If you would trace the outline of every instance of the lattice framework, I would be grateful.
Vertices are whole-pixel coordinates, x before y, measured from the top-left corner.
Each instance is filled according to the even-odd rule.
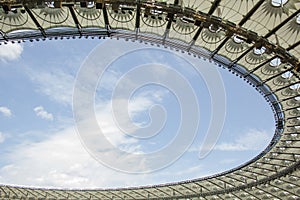
[[[0,198],[5,199],[208,199],[299,199],[300,193],[300,99],[299,95],[300,47],[300,0],[281,1],[263,0],[129,0],[120,1],[116,0],[98,0],[89,2],[73,0],[55,1],[33,0],[0,0],[0,43],[79,37],[86,37],[101,38],[105,37],[122,38],[129,40],[146,42],[168,47],[207,59],[221,67],[225,67],[234,74],[241,77],[261,93],[269,103],[274,113],[276,128],[273,139],[267,148],[255,158],[239,167],[213,176],[171,184],[149,186],[145,187],[90,190],[67,190],[26,188],[0,185]]]

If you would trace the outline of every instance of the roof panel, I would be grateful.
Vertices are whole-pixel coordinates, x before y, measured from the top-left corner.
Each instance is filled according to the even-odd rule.
[[[225,34],[224,30],[223,30],[218,27],[209,26],[211,27],[209,28],[203,28],[203,30],[201,32],[199,37],[195,43],[196,46],[204,48],[211,51],[215,50],[226,37],[225,38]]]
[[[261,5],[259,9],[252,15],[251,19],[244,24],[244,27],[253,31],[257,32],[259,35],[263,36],[273,29],[282,22],[290,15],[295,12],[299,9],[299,5],[298,0],[288,0],[287,2],[282,5],[277,5],[276,3],[277,6],[272,5],[272,2],[277,2],[275,1],[264,1],[263,5]]]
[[[115,7],[111,6],[107,6],[107,10],[109,21],[111,28],[116,29],[130,30],[133,31],[135,30],[136,12],[136,6],[120,5]]]
[[[182,0],[182,5],[183,7],[187,7],[193,9],[197,11],[202,11],[200,12],[208,13],[208,12],[213,4],[213,1],[211,0]]]
[[[250,48],[251,48],[251,45],[248,44],[243,40],[237,36],[235,35],[233,35],[221,48],[218,53],[219,54],[231,60],[235,60],[238,58]]]
[[[155,9],[150,9],[152,8],[146,10],[142,10],[142,13],[140,17],[140,32],[144,33],[155,34],[153,35],[163,36],[166,30],[167,25],[168,21],[167,18],[167,14],[166,12],[162,12]]]
[[[3,9],[0,9],[0,30],[4,33],[12,32],[13,31],[17,30],[28,29],[37,30],[38,28],[34,23],[28,14],[29,13],[24,12],[24,9],[17,8],[19,9],[16,9],[7,13],[4,12]]]
[[[34,16],[38,22],[41,27],[43,27],[44,30],[53,28],[64,27],[71,27],[75,28],[76,26],[69,10],[68,7],[58,8],[47,7],[43,8],[31,9],[32,12]]]
[[[105,24],[103,15],[103,11],[100,9],[96,9],[96,7],[95,6],[83,8],[77,5],[76,5],[74,9],[75,12],[77,17],[78,21],[82,28],[91,28],[89,27],[105,28]]]
[[[194,20],[186,17],[175,16],[174,20],[171,26],[171,29],[169,33],[169,38],[178,39],[184,42],[189,43],[192,41],[193,37],[193,36],[197,30],[198,27],[194,25]]]
[[[215,16],[221,17],[222,19],[231,21],[232,22],[237,24],[245,17],[245,13],[247,13],[260,1],[256,0],[248,1],[238,0],[234,1],[230,0],[224,0],[220,2],[220,4],[213,14]]]

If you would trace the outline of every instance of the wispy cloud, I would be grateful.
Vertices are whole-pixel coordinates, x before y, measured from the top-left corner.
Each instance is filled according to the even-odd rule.
[[[39,142],[33,141],[18,145],[7,157],[10,163],[4,166],[0,170],[0,182],[10,184],[26,185],[45,187],[82,188],[117,187],[124,187],[149,183],[150,177],[145,179],[143,175],[136,176],[129,174],[116,171],[102,165],[91,156],[88,153],[77,136],[75,127],[71,126],[57,132],[53,132],[49,138]],[[101,114],[98,118],[106,125],[103,129],[111,142],[119,147],[122,146],[124,151],[132,151],[136,152],[138,148],[134,139],[126,138],[120,131],[116,132],[117,128],[113,125],[111,120],[107,118],[107,114],[102,109]],[[111,155],[113,160],[115,153],[113,149],[106,149],[103,153]],[[142,162],[137,159],[136,163]],[[102,146],[101,142],[97,145]]]
[[[54,118],[52,114],[47,112],[44,108],[45,107],[39,106],[37,107],[36,108],[35,106],[34,111],[38,117],[39,117],[46,120],[51,120],[51,122]]]
[[[41,141],[26,141],[26,143],[19,144],[7,156],[9,163],[0,169],[0,182],[9,184],[28,185],[44,187],[84,188],[114,187],[122,187],[147,184],[151,181],[151,176],[141,174],[138,179],[135,175],[119,172],[102,165],[88,153],[82,144],[75,130],[75,125],[65,127],[59,131],[53,131],[48,138]],[[140,152],[140,147],[136,139],[128,137],[121,132],[115,124],[110,109],[110,102],[102,102],[101,105],[96,106],[95,113],[102,130],[109,141],[117,148],[127,152]],[[33,110],[41,117],[51,119],[51,115],[40,105]],[[111,155],[112,159],[115,159],[116,152],[112,149],[104,149],[103,153]],[[143,164],[141,160],[135,160],[138,168],[139,162]],[[97,144],[101,148],[103,145],[101,142]],[[143,176],[149,176],[146,180]],[[140,104],[137,104],[140,110]],[[33,167],[32,163],[36,163]]]
[[[0,114],[1,112],[4,116],[9,117],[13,116],[12,115],[12,113],[10,109],[6,107],[0,107]]]
[[[266,147],[266,146],[270,141],[270,133],[267,133],[267,131],[262,131],[254,129],[252,129],[243,134],[242,134],[236,139],[232,142],[223,142],[219,144],[218,143],[215,147],[216,150],[227,151],[242,151],[257,150],[261,150]]]
[[[30,78],[37,86],[37,92],[47,96],[52,100],[61,104],[66,105],[71,105],[72,103],[73,85],[74,84],[75,76],[70,72],[66,72],[60,69],[43,71],[42,70],[28,69],[28,74]]]
[[[96,161],[92,159],[82,146],[75,133],[74,129],[70,128],[67,128],[60,132],[53,133],[51,137],[46,140],[39,142],[33,142],[20,145],[8,156],[11,162],[11,163],[5,166],[0,169],[0,179],[2,183],[4,182],[10,184],[27,185],[45,187],[75,187],[79,188],[83,185],[86,187],[92,187],[103,186],[102,179],[108,175],[105,167],[101,167]],[[96,180],[93,176],[101,177],[101,179]],[[16,157],[12,157],[14,153]],[[35,166],[31,164],[35,162]]]
[[[208,171],[201,165],[186,165],[185,170],[175,170],[174,173],[168,170],[159,172],[153,176],[150,174],[143,174],[135,175],[122,173],[106,167],[102,165],[90,156],[84,148],[76,133],[74,125],[68,125],[58,131],[52,131],[48,138],[37,141],[29,141],[19,144],[6,155],[8,164],[0,168],[0,183],[6,183],[24,185],[31,185],[43,187],[87,188],[114,187],[124,187],[158,183],[162,183],[162,177],[165,179],[173,179],[178,177],[182,177],[189,174],[193,177],[200,173],[205,173]],[[66,69],[52,68],[48,67],[46,70],[38,69],[29,69],[29,75],[31,79],[37,83],[38,92],[42,93],[51,99],[62,104],[71,105],[72,101],[73,86],[76,76]],[[136,138],[129,137],[122,133],[115,124],[109,108],[110,101],[100,102],[96,101],[97,104],[102,102],[102,105],[95,105],[95,113],[99,124],[106,137],[115,147],[127,152],[134,153],[139,153],[143,150]],[[129,101],[129,111],[132,118],[137,117],[136,119],[141,120],[139,115],[143,112],[148,110],[152,105],[162,100],[164,94],[160,91],[150,92],[141,94]],[[40,117],[44,119],[53,120],[53,115],[45,110],[42,106],[34,107],[34,112]],[[103,88],[110,89],[117,80],[120,74],[113,74],[105,80]],[[103,153],[110,155],[113,160],[116,160],[114,149],[104,149]],[[138,160],[131,166],[136,167],[144,164],[142,160]],[[159,71],[155,72],[160,74],[162,79],[166,75],[166,71]],[[128,99],[118,99],[115,101],[126,101],[128,104]],[[126,120],[123,124],[128,124],[133,122]],[[97,145],[102,148],[101,140]],[[165,60],[162,55],[160,60]],[[135,128],[130,131],[134,132]]]
[[[3,133],[1,131],[0,134],[0,144],[4,142],[5,141],[5,137]]]
[[[201,176],[204,172],[205,174],[204,166],[202,165],[196,165],[198,166],[193,166],[184,170],[185,171],[181,171],[173,173],[173,175],[177,176],[181,176],[191,174],[197,174],[201,173]]]
[[[16,44],[9,43],[8,44],[0,46],[0,60],[4,61],[8,61],[15,60],[19,58],[23,51],[23,46],[20,44],[14,43]]]
[[[185,176],[194,177],[204,176],[206,172],[202,165],[186,167],[183,171],[181,169],[171,172],[167,169],[159,171],[155,173],[137,174],[131,174],[117,171],[101,164],[90,155],[83,146],[77,135],[74,127],[67,127],[63,130],[55,132],[48,138],[42,141],[29,142],[19,145],[15,148],[6,156],[9,162],[8,164],[0,168],[0,182],[7,184],[56,188],[105,188],[128,187],[162,183],[163,182],[168,182],[173,179],[177,180],[185,180]],[[117,140],[116,144],[125,138],[121,135],[115,135],[113,140]],[[135,141],[126,141],[129,144]],[[142,162],[141,160],[137,160],[136,163]],[[109,153],[114,154],[108,151],[103,153]]]
[[[234,159],[232,159],[228,158],[230,159],[226,159],[220,160],[219,164],[220,163],[221,164],[225,164],[225,165],[229,164],[233,164],[238,160]]]

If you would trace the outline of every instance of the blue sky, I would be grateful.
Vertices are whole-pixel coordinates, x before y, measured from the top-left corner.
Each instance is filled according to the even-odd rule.
[[[120,172],[103,165],[92,157],[84,147],[76,131],[76,126],[73,116],[72,97],[77,74],[85,60],[91,53],[94,48],[103,50],[109,41],[86,39],[80,40],[64,40],[2,45],[0,47],[0,155],[0,183],[7,184],[47,187],[80,188],[95,188],[124,187],[155,184],[198,178],[233,168],[254,157],[265,148],[270,141],[274,132],[274,121],[272,111],[259,93],[239,78],[225,70],[218,68],[223,81],[226,94],[226,116],[224,126],[219,139],[213,149],[205,158],[199,159],[199,150],[208,128],[210,120],[212,107],[210,96],[203,77],[199,76],[188,62],[189,56],[178,52],[145,44],[146,49],[135,51],[120,57],[111,64],[98,84],[95,96],[95,114],[104,134],[115,147],[131,153],[149,153],[168,145],[175,138],[174,134],[182,121],[180,113],[180,100],[166,87],[156,84],[149,84],[136,90],[129,101],[129,114],[134,125],[142,127],[151,126],[151,119],[148,112],[151,107],[158,104],[164,108],[166,115],[166,122],[156,136],[143,139],[131,137],[136,131],[136,127],[125,136],[116,125],[110,107],[114,88],[118,81],[136,67],[166,66],[154,72],[150,70],[139,77],[143,81],[148,75],[160,81],[169,76],[164,70],[174,69],[188,81],[195,94],[199,108],[200,116],[198,132],[189,149],[185,151],[183,155],[173,163],[160,170],[150,173],[133,174]],[[125,49],[137,43],[120,41],[109,50],[118,52],[121,45]],[[215,67],[217,66],[198,58],[197,67]],[[115,99],[115,105],[122,105],[120,99]],[[99,52],[99,62],[105,60]],[[142,164],[137,160],[135,164]],[[124,124],[130,123],[126,120]]]

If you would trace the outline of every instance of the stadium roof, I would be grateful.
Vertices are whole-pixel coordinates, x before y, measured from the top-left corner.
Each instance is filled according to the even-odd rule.
[[[208,177],[169,184],[130,188],[87,190],[42,189],[4,185],[0,185],[0,199],[179,199],[300,199],[300,89],[299,75],[300,67],[300,0],[171,0],[106,0],[86,1],[68,0],[62,1],[26,0],[0,0],[0,43],[15,42],[76,37],[102,37],[123,38],[135,41],[142,41],[169,47],[173,49],[180,50],[196,56],[207,58],[216,65],[225,67],[234,74],[241,77],[260,92],[269,103],[274,113],[276,128],[272,141],[262,153],[250,161],[235,169]]]

